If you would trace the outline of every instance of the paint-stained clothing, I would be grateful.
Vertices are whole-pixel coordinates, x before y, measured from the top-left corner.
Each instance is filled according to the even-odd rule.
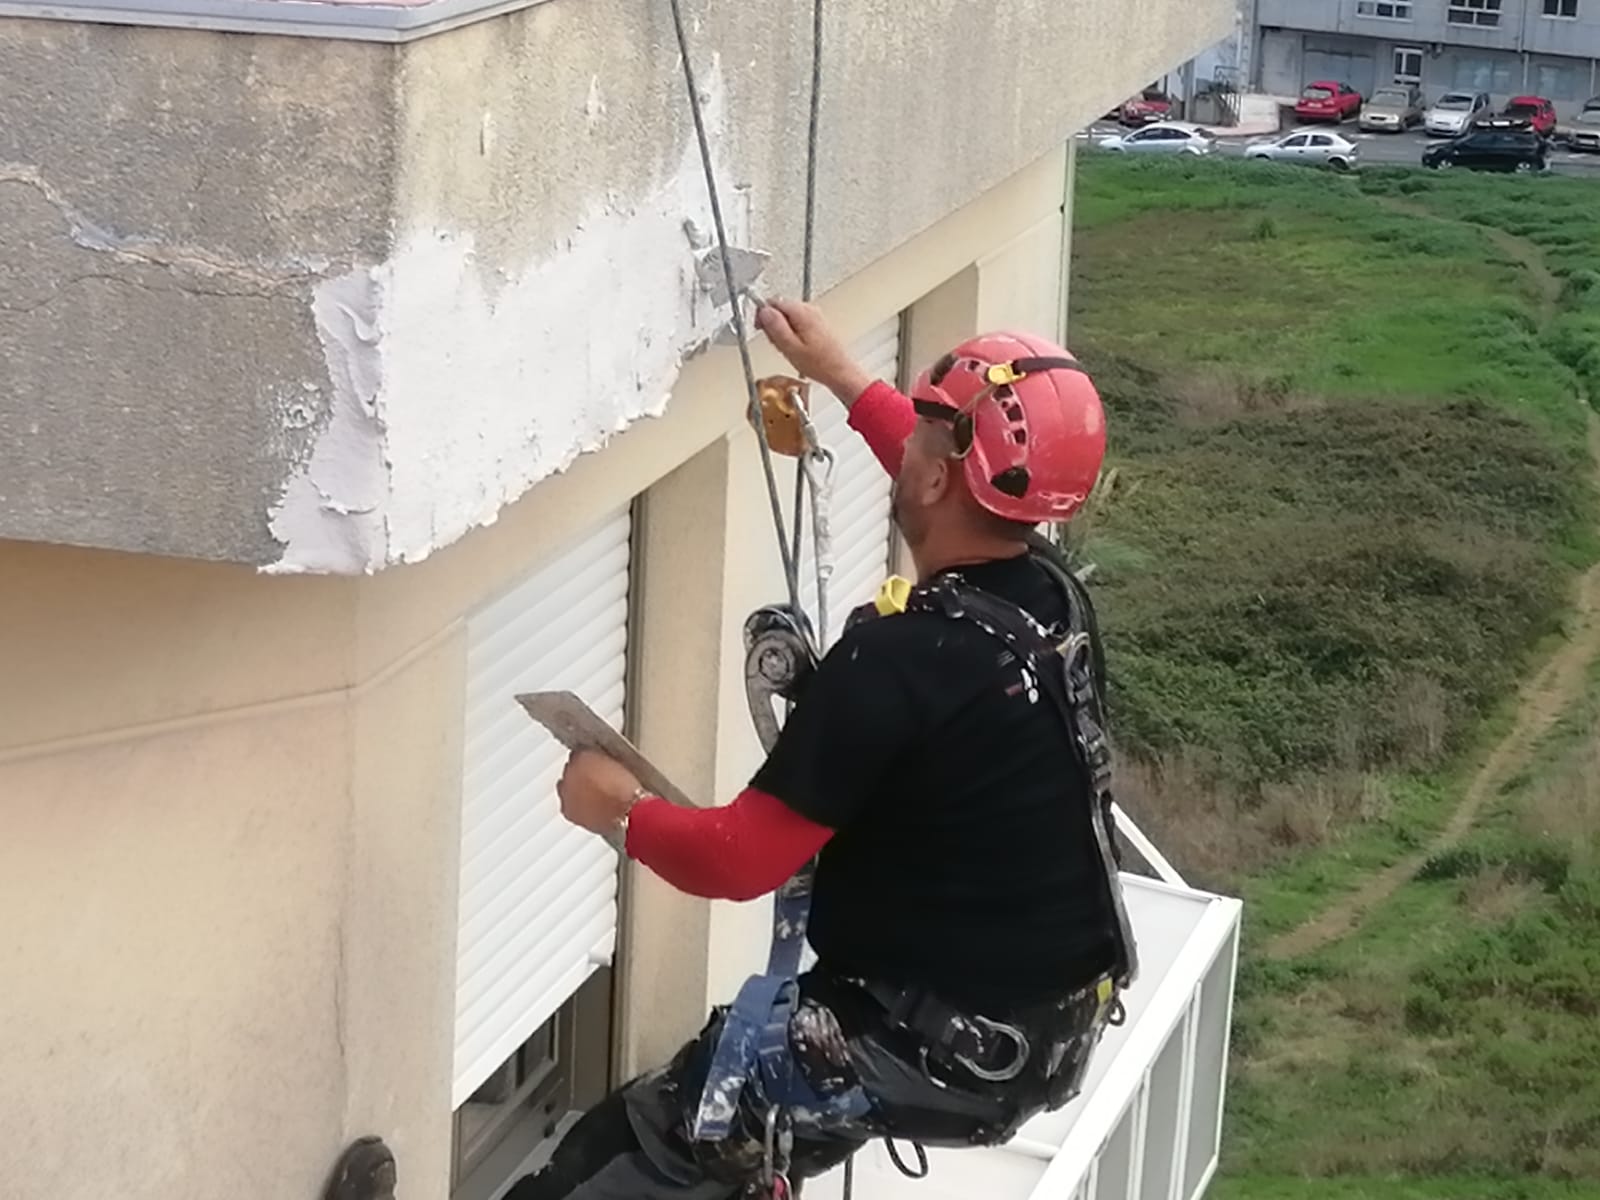
[[[787,1175],[797,1185],[838,1165],[874,1136],[893,1136],[936,1147],[1003,1142],[1046,1104],[1049,1091],[1043,1054],[1020,1077],[1007,1083],[982,1083],[964,1072],[925,1064],[922,1044],[909,1034],[886,1027],[881,1007],[852,983],[815,971],[802,978],[802,1003],[790,1025],[790,1047],[802,1069],[819,1090],[865,1085],[873,1097],[873,1113],[864,1121],[796,1134]],[[638,1078],[588,1112],[568,1133],[545,1169],[516,1183],[504,1200],[728,1200],[767,1193],[750,1187],[761,1177],[763,1110],[743,1098],[738,1133],[726,1142],[692,1143],[685,1134],[721,1027],[720,1011],[667,1067]],[[1078,1032],[1086,1026],[1084,1011],[1065,1004],[1015,1016],[1043,1046],[1056,1031]],[[1085,1044],[1076,1053],[1086,1056],[1092,1046]]]
[[[812,821],[837,830],[821,851],[808,934],[822,964],[838,973],[926,988],[981,1012],[1003,1011],[1057,997],[1110,969],[1115,951],[1113,914],[1101,886],[1099,853],[1086,814],[1092,805],[1068,729],[1021,664],[979,625],[922,612],[868,620],[851,629],[821,664],[753,783]],[[1064,626],[1069,616],[1057,585],[1030,555],[961,569],[967,583],[1023,607],[1043,624]]]
[[[684,893],[707,898],[747,901],[777,890],[816,855],[832,835],[832,830],[808,820],[776,798],[749,787],[726,806],[698,809],[680,808],[658,797],[645,797],[633,807],[626,837],[626,853]]]

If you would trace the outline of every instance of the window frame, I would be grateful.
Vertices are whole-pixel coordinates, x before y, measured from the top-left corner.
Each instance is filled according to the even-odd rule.
[[[1405,22],[1413,21],[1414,0],[1357,0],[1356,9],[1357,18]],[[1384,9],[1391,10],[1385,13]]]
[[[1420,46],[1396,46],[1392,48],[1391,63],[1393,82],[1397,84],[1420,87],[1426,62],[1425,52]],[[1416,65],[1415,75],[1403,72],[1402,67],[1402,58],[1409,60],[1414,57]]]
[[[1579,17],[1579,0],[1543,0],[1542,9],[1542,15],[1543,19],[1576,21]],[[1569,11],[1558,11],[1563,8],[1571,9]]]
[[[1488,29],[1497,29],[1501,27],[1501,19],[1504,14],[1503,0],[1447,0],[1446,14],[1446,24],[1457,27]]]
[[[568,1113],[585,1110],[604,1095],[613,1083],[614,1035],[612,969],[602,969],[595,974],[508,1058],[475,1094],[490,1094],[480,1105],[490,1111],[475,1115],[480,1125],[469,1134],[465,1127],[475,1114],[466,1114],[471,1098],[451,1114],[450,1200],[489,1200],[504,1190],[538,1148],[554,1139]]]

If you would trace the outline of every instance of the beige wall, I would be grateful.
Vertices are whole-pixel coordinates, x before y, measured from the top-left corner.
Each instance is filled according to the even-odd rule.
[[[721,350],[691,361],[667,417],[638,425],[506,511],[501,521],[420,564],[361,580],[263,577],[243,568],[0,540],[0,904],[13,933],[0,941],[0,1080],[0,1192],[10,1200],[207,1200],[236,1192],[253,1200],[310,1200],[339,1149],[357,1134],[381,1132],[400,1155],[405,1200],[445,1196],[447,1180],[465,615],[535,567],[570,538],[647,489],[638,553],[641,593],[634,720],[642,746],[694,795],[725,800],[742,787],[760,757],[744,706],[740,631],[747,612],[782,595],[753,436],[745,425],[735,355]],[[1052,244],[1059,250],[1062,157],[1050,155],[829,293],[824,303],[846,337],[912,306],[912,354],[922,359],[990,314],[1050,328]],[[629,882],[623,970],[624,1068],[659,1060],[761,959],[767,906],[709,905],[680,896],[638,869]]]

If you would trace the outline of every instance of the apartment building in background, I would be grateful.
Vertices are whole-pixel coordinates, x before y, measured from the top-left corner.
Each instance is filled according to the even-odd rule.
[[[511,701],[518,690],[575,689],[704,802],[734,796],[759,758],[743,695],[742,621],[784,590],[737,359],[697,274],[711,220],[666,0],[0,0],[0,858],[1,1191],[10,1200],[313,1200],[345,1144],[378,1133],[396,1150],[403,1200],[492,1200],[574,1111],[675,1048],[763,957],[769,906],[710,904],[679,895],[559,819],[552,788],[563,755]],[[892,381],[982,327],[1064,328],[1076,129],[1223,35],[1233,0],[827,0],[817,259],[821,302],[875,370]],[[1082,1105],[1056,1114],[1008,1150],[939,1157],[922,1194],[1193,1200],[1215,1166],[1238,909],[1169,878],[1128,883],[1147,968]],[[811,5],[686,3],[714,159],[735,241],[771,252],[767,289],[798,291]],[[868,596],[894,564],[887,484],[831,406],[818,415],[840,457],[834,502],[834,613]],[[899,1195],[868,1155],[857,1196]]]
[[[1600,93],[1600,0],[1241,0],[1253,35],[1247,76],[1260,91],[1287,96],[1297,95],[1306,84],[1319,79],[1346,81],[1366,96],[1376,87],[1394,83],[1419,83],[1430,101],[1449,89],[1490,93],[1502,105],[1513,95],[1534,94],[1551,99],[1564,116],[1578,109],[1586,99]]]

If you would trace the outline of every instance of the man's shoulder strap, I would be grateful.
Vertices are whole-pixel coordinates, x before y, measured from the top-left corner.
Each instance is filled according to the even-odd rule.
[[[1062,591],[1072,614],[1073,631],[1087,634],[1091,647],[1095,687],[1103,704],[1106,694],[1106,675],[1105,660],[1097,616],[1087,585],[1075,573],[1058,547],[1042,534],[1035,531],[1029,534],[1028,543],[1032,557],[1044,567]]]

